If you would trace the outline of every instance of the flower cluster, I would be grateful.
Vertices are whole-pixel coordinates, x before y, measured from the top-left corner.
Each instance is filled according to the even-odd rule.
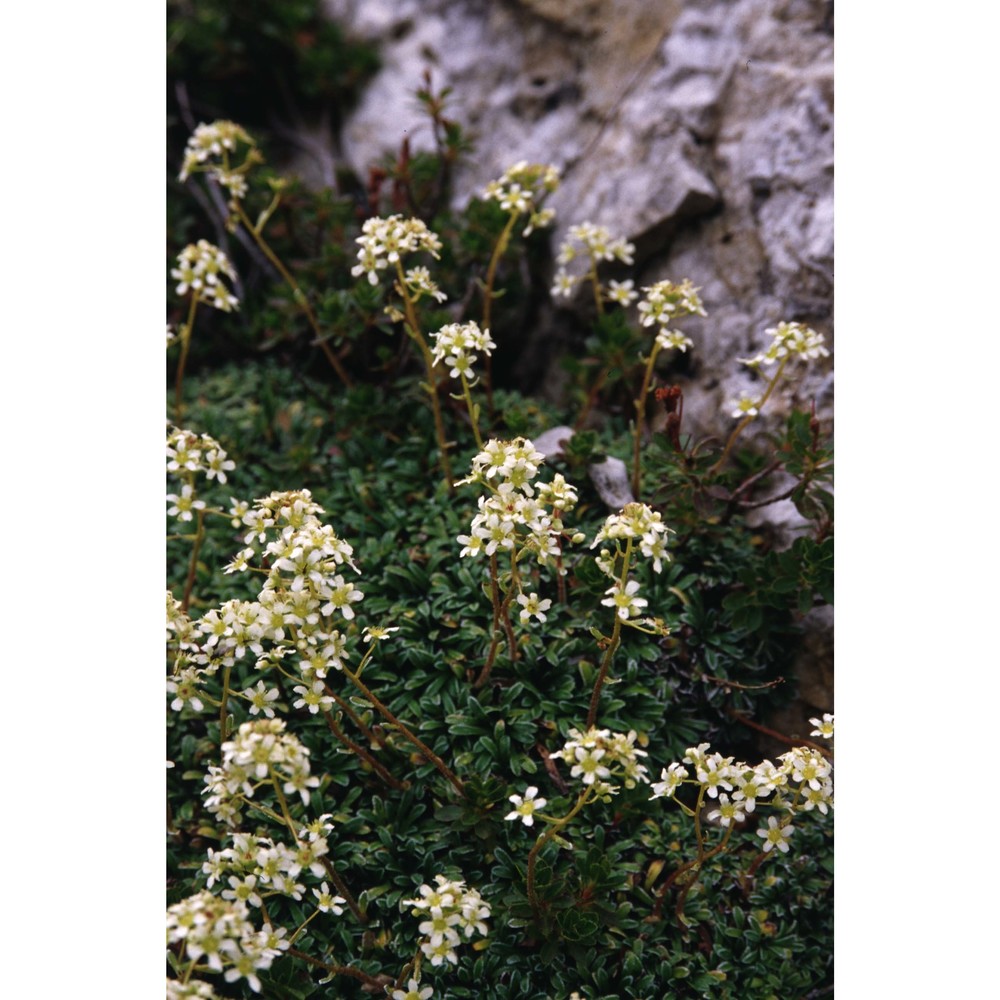
[[[804,360],[828,356],[829,352],[824,345],[824,337],[803,323],[782,321],[777,327],[769,328],[764,332],[773,339],[767,349],[750,359],[742,359],[742,363],[752,367],[771,364],[798,356]]]
[[[426,884],[419,886],[419,897],[402,901],[401,905],[412,906],[413,916],[426,917],[419,925],[419,931],[424,937],[419,947],[434,967],[446,962],[457,964],[458,958],[454,948],[464,939],[469,939],[477,932],[485,937],[488,930],[485,922],[490,916],[490,907],[475,889],[467,888],[463,880],[450,880],[442,875],[436,875],[434,886]]]
[[[471,382],[474,378],[472,367],[478,356],[473,352],[480,351],[489,358],[496,345],[491,339],[489,330],[480,330],[478,324],[473,321],[463,324],[455,323],[446,325],[432,335],[434,343],[433,352],[433,359],[435,366],[443,361],[449,369],[449,373],[452,378],[463,378]]]
[[[366,274],[370,284],[375,285],[379,284],[379,273],[392,265],[400,265],[405,255],[424,250],[437,260],[442,246],[440,239],[421,220],[394,215],[387,218],[373,217],[366,220],[362,228],[362,235],[355,240],[361,247],[357,254],[358,264],[352,268],[351,274],[356,277]],[[424,268],[413,268],[407,275],[406,280],[411,291],[423,291],[441,300],[444,296],[437,289]]]
[[[678,788],[685,783],[697,785],[700,804],[706,797],[716,801],[706,817],[724,827],[744,822],[760,803],[774,807],[782,814],[780,820],[774,816],[769,817],[767,826],[759,829],[756,834],[764,839],[763,849],[765,853],[775,848],[783,852],[788,851],[788,839],[793,831],[790,819],[795,812],[817,810],[825,815],[833,805],[832,767],[824,755],[815,749],[800,746],[780,756],[776,765],[768,759],[754,766],[710,750],[708,742],[687,750],[682,763],[674,763],[661,771],[661,780],[652,784],[652,798],[674,798]],[[829,728],[832,735],[833,716],[829,716]]]
[[[167,689],[174,696],[170,706],[177,712],[188,706],[198,712],[205,709],[200,690],[206,678],[252,653],[257,671],[279,666],[288,677],[286,664],[296,670],[302,682],[293,687],[295,709],[305,707],[313,714],[331,709],[333,703],[324,683],[329,670],[342,670],[347,662],[346,637],[334,626],[335,616],[350,622],[356,615],[353,606],[365,596],[342,572],[345,564],[355,570],[352,547],[318,519],[323,509],[313,501],[308,490],[279,492],[255,501],[254,508],[234,503],[234,513],[243,509],[239,521],[247,530],[242,548],[225,572],[247,572],[256,557],[268,563],[266,579],[255,601],[230,600],[192,622],[172,595],[167,596],[168,639],[176,643],[177,655]],[[252,715],[262,714],[268,720],[273,720],[278,691],[261,681],[241,693]],[[179,441],[175,463],[190,454]]]
[[[558,473],[549,484],[539,484],[537,498],[532,482],[544,457],[528,439],[518,438],[511,441],[489,440],[482,451],[474,457],[472,474],[458,484],[479,483],[486,486],[491,492],[478,500],[479,513],[473,518],[469,535],[457,536],[463,547],[460,556],[494,555],[498,550],[508,550],[516,558],[526,551],[534,553],[540,565],[549,565],[559,557],[564,526],[561,515],[575,506],[577,499],[575,488]],[[545,609],[539,603],[532,606],[529,616]],[[527,609],[537,594],[520,602]]]
[[[205,172],[228,192],[231,215],[227,221],[227,229],[234,230],[237,224],[237,203],[245,197],[248,190],[247,175],[253,165],[264,161],[252,137],[239,125],[231,121],[219,120],[210,124],[200,123],[189,138],[179,180],[184,181],[193,172]],[[245,150],[243,161],[236,166],[231,159],[242,146]]]
[[[170,493],[165,496],[170,505],[167,514],[181,521],[191,521],[197,511],[206,509],[205,502],[197,498],[194,482],[195,475],[202,474],[209,480],[214,479],[221,484],[227,482],[227,473],[235,468],[235,463],[228,459],[226,452],[216,440],[207,434],[197,435],[189,430],[170,428],[167,438],[167,472],[182,482],[181,494]]]
[[[227,120],[218,120],[210,124],[200,123],[189,138],[179,179],[184,182],[192,172],[214,160],[218,160],[228,167],[228,154],[235,154],[241,144],[248,147],[255,147],[254,139],[238,124]]]
[[[654,572],[661,572],[664,561],[671,559],[666,549],[666,537],[670,529],[663,522],[660,514],[644,504],[633,502],[625,506],[620,513],[609,516],[591,544],[592,548],[605,541],[612,541],[616,549],[602,548],[596,560],[598,568],[615,582],[606,590],[602,605],[614,608],[617,618],[626,623],[639,616],[648,602],[638,595],[640,583],[626,578],[636,546],[643,556],[652,560]]]
[[[218,882],[229,886],[221,892],[222,898],[239,900],[250,907],[261,907],[262,896],[283,895],[301,902],[306,888],[297,878],[307,870],[317,879],[324,876],[326,869],[323,859],[329,852],[327,836],[333,829],[330,814],[325,814],[299,830],[295,848],[269,838],[241,832],[232,834],[233,846],[217,851],[210,849],[201,870],[206,875],[209,890]],[[342,914],[345,898],[331,894],[325,881],[312,891],[317,910]]]
[[[662,349],[675,348],[682,351],[693,345],[692,341],[678,331],[669,329],[669,325],[678,319],[692,315],[707,316],[695,286],[686,278],[680,285],[664,280],[643,289],[646,295],[638,305],[642,326],[646,327],[655,325],[659,327],[655,343]]]
[[[256,972],[270,968],[272,961],[290,946],[283,938],[284,930],[275,930],[269,924],[259,931],[251,923],[247,906],[242,901],[221,899],[207,891],[203,891],[167,908],[167,944],[181,946],[185,960],[193,960],[214,972],[224,972],[224,978],[228,983],[244,978],[255,992],[260,992],[261,984]],[[178,992],[177,996],[212,996],[211,991],[190,993]]]
[[[569,297],[577,283],[587,275],[596,281],[596,268],[599,262],[616,260],[632,265],[635,246],[621,237],[613,237],[608,229],[585,222],[571,227],[567,238],[561,245],[557,259],[559,265],[552,290],[552,295]],[[610,290],[604,294],[607,299],[627,305],[639,296],[633,290],[633,284],[630,280],[622,283],[612,281]],[[581,252],[586,255],[588,265],[586,274],[572,275],[565,267],[580,257]]]
[[[655,573],[661,572],[663,559],[669,561],[670,557],[665,548],[666,535],[671,531],[663,521],[659,512],[642,503],[634,502],[626,505],[620,513],[608,516],[591,545],[591,549],[601,542],[610,540],[618,543],[622,540],[637,539],[640,551],[646,557],[652,559]],[[609,572],[606,563],[601,567],[609,577],[616,575],[613,571]],[[605,549],[600,554],[605,556]]]
[[[221,1000],[208,982],[192,979],[186,982],[169,978],[166,982],[166,1000]]]
[[[501,208],[515,216],[525,214],[529,216],[528,223],[523,233],[527,237],[534,229],[548,226],[555,215],[554,210],[540,208],[541,203],[547,195],[558,188],[560,180],[558,169],[552,165],[534,164],[521,161],[507,169],[501,178],[488,184],[483,195],[485,199],[498,201]]]
[[[311,789],[319,786],[319,779],[310,774],[309,750],[292,734],[286,732],[286,722],[277,718],[252,720],[242,723],[232,739],[222,744],[223,762],[221,766],[210,765],[205,780],[207,796],[205,808],[233,826],[239,818],[243,800],[251,798],[257,788],[282,781],[282,792],[287,795],[297,792],[308,805]]]
[[[177,257],[177,267],[171,270],[171,276],[179,282],[175,290],[179,296],[191,291],[197,302],[203,302],[215,308],[228,312],[238,307],[239,301],[219,278],[224,277],[236,282],[236,272],[228,258],[219,248],[202,239],[196,244],[188,244]]]
[[[636,787],[638,782],[648,783],[647,770],[637,758],[648,756],[646,752],[635,746],[637,735],[634,730],[626,734],[614,733],[607,729],[590,728],[587,732],[582,734],[576,729],[570,729],[570,737],[561,750],[551,754],[551,759],[561,759],[571,764],[571,777],[579,777],[585,785],[591,786],[600,798],[606,798],[618,791],[617,782],[629,789]]]
[[[216,479],[221,485],[227,482],[227,473],[235,468],[235,463],[228,459],[227,453],[215,439],[207,434],[198,435],[189,430],[174,427],[169,430],[166,443],[167,457],[167,471],[175,476],[187,479],[194,474],[203,473],[208,480]]]

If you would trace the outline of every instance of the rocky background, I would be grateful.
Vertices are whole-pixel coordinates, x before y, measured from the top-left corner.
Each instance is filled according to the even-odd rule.
[[[436,87],[454,88],[450,114],[470,132],[477,152],[456,171],[455,198],[461,205],[517,160],[553,163],[562,169],[563,185],[548,202],[558,213],[553,245],[557,247],[569,226],[587,220],[636,243],[636,286],[689,277],[700,288],[709,318],[684,324],[697,346],[685,391],[685,429],[702,434],[730,426],[722,404],[752,386],[733,358],[751,356],[766,340],[762,331],[782,319],[806,321],[832,342],[833,269],[833,0],[326,0],[327,9],[350,33],[376,41],[384,64],[337,138],[339,154],[362,177],[408,136],[414,149],[431,143],[429,131],[418,128],[413,94],[429,67]],[[532,342],[522,345],[522,381],[530,381],[570,335],[557,315],[538,320]],[[799,399],[815,399],[821,413],[829,414],[833,399],[829,363],[799,387]]]
[[[752,388],[753,376],[735,361],[765,346],[764,330],[783,319],[804,321],[833,340],[833,0],[326,0],[326,9],[350,34],[376,42],[384,65],[337,136],[326,136],[332,158],[349,164],[362,178],[408,137],[413,148],[432,147],[429,129],[421,130],[413,94],[430,68],[435,88],[454,88],[448,115],[461,123],[475,142],[475,156],[463,162],[455,175],[455,200],[460,205],[518,160],[556,164],[562,171],[563,185],[547,203],[558,211],[552,246],[557,247],[570,225],[590,220],[636,243],[635,286],[689,278],[698,286],[709,317],[683,324],[697,346],[678,378],[685,392],[684,427],[687,432],[725,434],[732,424],[725,402]],[[561,369],[552,361],[571,346],[580,326],[572,310],[587,310],[585,293],[570,309],[552,304],[530,317],[519,353],[520,381],[557,394]],[[828,710],[832,704],[832,609],[818,609],[800,663],[801,706],[778,727],[798,732],[810,710]],[[795,392],[800,404],[815,400],[820,417],[832,417],[832,357],[769,403],[771,425],[779,423]],[[789,503],[784,509],[764,508],[772,521],[793,532],[797,516]]]

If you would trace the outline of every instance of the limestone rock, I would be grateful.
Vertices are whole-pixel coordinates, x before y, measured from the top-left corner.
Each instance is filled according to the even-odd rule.
[[[619,511],[627,504],[635,501],[631,489],[627,467],[622,460],[608,455],[602,462],[591,464],[588,468],[588,473],[600,497],[611,511]]]
[[[432,144],[412,97],[428,67],[437,86],[453,87],[453,113],[476,141],[476,153],[455,172],[455,199],[460,206],[517,159],[554,163],[563,170],[563,184],[549,202],[559,212],[552,242],[557,247],[569,226],[587,219],[637,243],[636,285],[688,277],[700,288],[709,318],[687,323],[684,331],[695,340],[694,363],[682,380],[693,428],[719,435],[731,425],[723,404],[752,378],[734,359],[749,356],[766,342],[764,330],[785,318],[808,322],[832,341],[833,232],[832,0],[589,0],[326,0],[327,10],[351,32],[379,42],[383,65],[339,137],[348,163],[362,176],[407,138],[415,149]],[[561,303],[548,310],[532,337],[547,342],[561,329],[561,346],[571,349],[585,336],[584,322]],[[831,366],[827,361],[798,386],[802,399],[821,392]],[[528,342],[523,353],[540,367],[554,354]],[[532,377],[535,388],[559,381],[522,365],[515,374]],[[772,426],[789,402],[788,393],[769,420]]]

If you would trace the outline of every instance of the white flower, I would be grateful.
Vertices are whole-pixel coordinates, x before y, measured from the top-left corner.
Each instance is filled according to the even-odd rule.
[[[744,364],[753,367],[769,364],[796,356],[804,360],[829,356],[829,351],[823,346],[824,337],[803,323],[782,321],[776,327],[767,329],[765,333],[772,338],[771,344],[762,352],[750,359],[741,359]]]
[[[228,154],[236,151],[240,143],[253,147],[254,141],[243,128],[234,122],[226,120],[219,120],[210,124],[200,123],[189,138],[179,179],[183,182],[194,169],[212,159],[223,158]]]
[[[522,160],[507,169],[500,179],[489,183],[483,193],[484,199],[497,201],[503,210],[514,215],[528,214],[529,221],[522,235],[527,236],[536,228],[547,226],[555,216],[552,209],[541,209],[540,204],[548,194],[559,187],[559,171],[552,165],[530,164]]]
[[[652,794],[651,799],[662,797],[673,797],[677,789],[689,775],[688,770],[678,763],[672,763],[669,767],[661,770],[661,781],[651,784]]]
[[[731,792],[733,787],[728,779],[734,776],[734,770],[731,765],[733,758],[729,757],[723,758],[719,753],[714,753],[707,756],[696,768],[696,776],[699,783],[704,786],[709,797],[716,798],[721,788]]]
[[[792,780],[806,784],[814,790],[819,790],[822,782],[831,774],[831,766],[824,756],[818,751],[803,747],[798,747],[779,757],[785,767],[789,770]]]
[[[323,912],[332,912],[337,915],[343,914],[343,907],[340,905],[346,903],[346,899],[338,895],[331,895],[326,881],[323,881],[319,890],[313,888],[312,891],[317,900],[317,908]]]
[[[333,707],[333,698],[325,694],[325,685],[323,680],[316,680],[308,689],[305,685],[294,686],[293,691],[300,696],[293,704],[294,708],[308,707],[310,714],[318,714],[319,710],[328,711]]]
[[[809,721],[816,727],[809,735],[821,737],[828,740],[832,738],[834,734],[834,715],[829,713],[824,713],[822,720],[815,718],[810,718]]]
[[[227,879],[230,888],[222,891],[222,898],[241,901],[251,906],[259,907],[262,901],[256,891],[257,876],[250,874],[241,879],[235,875],[231,876]]]
[[[606,750],[602,748],[589,748],[582,746],[577,746],[574,751],[574,755],[576,762],[571,769],[571,777],[582,777],[583,784],[593,784],[597,778],[605,779],[611,775],[610,769],[601,763],[601,759],[605,756]]]
[[[385,627],[371,626],[365,628],[363,632],[363,642],[368,643],[374,640],[380,640],[399,630],[399,627]]]
[[[238,301],[220,279],[221,275],[235,282],[236,272],[225,253],[202,238],[197,244],[190,244],[178,255],[176,268],[171,271],[171,276],[179,282],[176,289],[178,296],[191,291],[199,302],[204,302],[226,312],[238,307]]]
[[[783,853],[788,853],[788,839],[795,830],[790,823],[786,823],[783,827],[779,827],[778,820],[775,816],[769,816],[767,828],[761,828],[756,831],[757,836],[764,838],[763,850],[766,854],[776,847]]]
[[[631,278],[622,282],[613,279],[609,281],[609,286],[605,297],[610,301],[614,301],[626,307],[639,298],[638,292],[634,291],[634,283]]]
[[[184,484],[180,495],[174,494],[167,494],[165,499],[173,504],[166,513],[170,516],[176,516],[182,521],[191,521],[193,517],[193,512],[197,510],[204,510],[206,505],[204,501],[195,499],[193,485]]]
[[[623,591],[620,581],[616,583],[604,593],[611,595],[600,602],[604,606],[615,607],[617,616],[623,620],[628,620],[630,616],[635,617],[649,603],[646,599],[635,596],[639,589],[639,583],[633,580],[628,582]]]
[[[731,410],[732,417],[737,419],[749,416],[756,416],[759,412],[758,402],[754,398],[747,396],[744,392],[738,400],[731,400],[726,404]]]
[[[547,599],[539,600],[537,593],[533,592],[529,595],[519,594],[516,601],[523,606],[520,612],[520,619],[522,623],[528,623],[533,615],[541,622],[545,622],[547,617],[544,612],[550,608],[552,603],[551,599]]]
[[[648,296],[640,302],[638,308],[643,326],[658,325],[665,328],[672,320],[689,315],[707,315],[695,288],[688,279],[679,285],[666,280],[643,289]]]
[[[708,821],[718,821],[722,827],[728,827],[734,822],[742,822],[746,819],[744,808],[740,802],[731,802],[725,793],[719,795],[718,806],[707,814]]]
[[[418,980],[410,979],[406,991],[399,989],[394,990],[392,994],[392,1000],[427,1000],[433,995],[433,990],[430,986],[420,989]]]
[[[537,798],[538,788],[530,785],[526,790],[524,797],[516,794],[509,796],[509,801],[516,807],[505,816],[504,820],[521,820],[525,826],[529,827],[534,824],[534,810],[543,808],[547,803],[546,798]]]
[[[267,689],[263,680],[259,680],[255,688],[248,688],[243,691],[243,695],[249,699],[251,703],[249,710],[251,715],[256,715],[262,711],[267,718],[274,718],[274,710],[270,704],[279,698],[279,692],[278,688]]]
[[[554,282],[550,291],[553,297],[570,297],[578,279],[561,269],[555,275]]]
[[[658,333],[656,339],[656,343],[663,349],[676,349],[685,353],[688,347],[693,347],[693,341],[678,331],[672,331],[665,328],[661,328]]]
[[[356,277],[366,274],[370,284],[375,285],[379,282],[379,272],[397,264],[405,255],[422,250],[437,258],[442,245],[440,239],[421,220],[394,215],[386,218],[373,217],[366,220],[362,228],[363,235],[355,240],[361,247],[357,255],[359,263],[352,268],[351,274]],[[411,269],[409,276],[414,291],[423,291],[435,297],[436,286],[417,269]]]

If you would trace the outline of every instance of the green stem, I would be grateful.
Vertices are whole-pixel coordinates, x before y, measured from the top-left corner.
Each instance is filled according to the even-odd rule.
[[[367,919],[356,900],[343,882],[328,858],[322,856],[320,860],[326,869],[337,890],[344,898],[352,912],[361,923],[366,923]],[[273,767],[269,769],[272,782],[284,821],[295,843],[300,843],[295,823],[291,816],[287,802],[282,790],[279,777]]]
[[[511,579],[509,588],[501,607],[501,619],[508,641],[509,654],[512,662],[516,662],[518,657],[516,642],[510,618],[509,609],[515,594],[519,589],[515,550],[511,549]]]
[[[459,372],[463,390],[463,394],[466,402],[475,439],[479,451],[484,450],[484,444],[478,426],[478,421],[471,395],[471,391],[467,380],[463,372]]]
[[[364,748],[350,740],[337,723],[330,712],[323,710],[329,728],[334,737],[354,753],[363,761],[367,763],[384,782],[394,789],[402,791],[409,786],[395,778],[391,773]],[[333,694],[329,687],[325,686],[326,693]]]
[[[528,898],[533,911],[537,914],[540,909],[540,903],[535,888],[537,856],[546,843],[571,821],[591,798],[592,786],[587,786],[570,812],[560,819],[553,821],[552,825],[537,839],[528,856],[526,885]]]
[[[204,509],[198,509],[197,514],[197,526],[184,590],[181,603],[181,609],[183,613],[187,613],[191,599],[196,576],[198,556],[205,536],[204,523]]]
[[[709,475],[715,474],[721,468],[731,451],[738,437],[749,423],[756,418],[752,415],[748,415],[739,422],[732,432],[718,460],[708,471]],[[774,390],[790,358],[786,357],[781,362],[762,397],[756,404],[758,415]]]
[[[327,685],[326,688],[327,693],[333,698],[338,705],[358,728],[370,743],[374,743],[378,742],[372,730],[366,725],[364,721],[347,701],[342,698]]]
[[[705,792],[704,786],[699,786],[699,790],[697,802],[693,810],[688,810],[685,806],[685,811],[693,813],[698,847],[696,857],[678,867],[668,878],[661,888],[652,912],[652,917],[659,920],[666,895],[670,888],[683,873],[700,864],[705,859],[704,844],[701,829],[700,815],[703,804]]]
[[[635,401],[636,411],[636,420],[633,458],[632,491],[634,498],[638,501],[640,497],[640,482],[641,478],[640,459],[641,442],[644,428],[644,421],[646,402],[651,381],[655,361],[660,349],[659,344],[655,342],[647,362],[639,396]]]
[[[450,465],[447,442],[437,389],[437,381],[434,369],[433,355],[421,331],[417,318],[414,304],[407,291],[402,263],[397,260],[396,265],[398,279],[397,288],[403,300],[407,332],[418,346],[424,359],[428,382],[428,390],[431,400],[436,432],[441,459],[441,467],[445,477],[448,493],[454,493],[454,485]]]
[[[227,705],[230,692],[230,680],[232,665],[228,665],[224,668],[222,687],[222,695],[220,705],[220,745],[226,741],[227,737]]]
[[[382,978],[377,978],[350,966],[342,966],[324,962],[294,948],[288,948],[285,953],[314,966],[325,970],[334,975],[346,975],[357,979],[378,991],[384,992],[384,983]]]
[[[500,259],[507,248],[515,225],[520,214],[515,210],[509,217],[494,248],[488,267],[484,288],[484,297],[481,329],[487,332],[490,328],[492,304],[496,274]],[[489,413],[492,422],[494,414],[491,357],[486,355],[484,378]]]
[[[599,317],[604,315],[604,304],[602,300],[600,292],[601,288],[598,275],[596,258],[591,254],[590,261],[589,276],[592,285],[597,313]]]
[[[596,680],[589,707],[587,721],[587,729],[593,728],[596,724],[597,712],[601,690],[606,678],[614,655],[620,643],[622,620],[616,609],[613,631]],[[631,555],[632,539],[628,538],[626,544],[620,586],[623,592],[627,583]]]
[[[321,348],[345,387],[352,388],[353,382],[340,361],[323,336],[316,318],[306,296],[294,278],[264,239],[258,228],[253,225],[244,210],[241,203],[237,201],[235,206],[238,217],[264,254],[277,270],[293,292],[293,296],[306,317]]]
[[[697,882],[703,869],[704,862],[716,856],[724,851],[732,833],[733,827],[732,822],[727,828],[722,841],[714,848],[697,859],[692,877],[685,884],[679,893],[675,911],[679,924],[684,925],[683,911],[687,895]]]
[[[500,259],[507,248],[519,214],[516,210],[511,213],[495,246],[488,266],[484,290],[483,317],[482,328],[487,331],[490,327],[491,310],[496,273]]]
[[[194,292],[191,298],[187,320],[181,331],[181,352],[176,373],[175,388],[175,423],[180,427],[183,417],[183,400],[182,387],[184,374],[198,301],[198,294]]]
[[[441,758],[416,736],[401,722],[391,712],[360,679],[356,674],[345,668],[343,672],[381,714],[423,754],[455,788],[465,798],[464,784],[444,763]]]
[[[499,594],[498,569],[498,561],[495,552],[490,555],[490,591],[493,610],[493,616],[491,644],[483,667],[473,686],[474,689],[479,689],[488,681],[495,659],[500,639],[500,628],[501,606]]]
[[[366,913],[361,908],[358,902],[348,888],[330,860],[324,856],[320,860],[327,872],[338,894],[343,896],[349,908],[360,923],[364,924],[368,922]]]

